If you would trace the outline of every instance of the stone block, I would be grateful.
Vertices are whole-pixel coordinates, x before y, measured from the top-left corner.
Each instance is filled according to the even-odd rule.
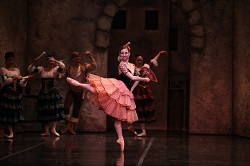
[[[195,8],[195,3],[194,5],[193,0],[185,0],[181,1],[180,5],[184,13],[190,12],[194,10]]]
[[[112,0],[112,2],[113,2],[119,7],[123,6],[126,2],[127,4],[127,0]]]
[[[194,25],[196,26],[191,26],[190,28],[191,36],[204,36],[204,29],[202,25]]]
[[[103,10],[103,14],[108,15],[106,16],[112,17],[117,13],[118,9],[117,4],[116,6],[113,2],[109,1],[106,6],[105,6]]]
[[[105,48],[107,48],[109,45],[109,33],[98,30],[96,33],[96,42],[95,40],[96,44],[96,47]]]
[[[189,18],[188,17],[188,22],[190,26],[199,24],[201,21],[201,16],[199,11],[197,10],[195,10],[193,11],[188,14]]]
[[[204,38],[202,37],[191,37],[191,48],[198,49],[203,49],[204,45]]]
[[[104,15],[102,15],[98,20],[97,25],[97,29],[99,29],[103,31],[108,32],[110,31],[112,22],[112,18]]]

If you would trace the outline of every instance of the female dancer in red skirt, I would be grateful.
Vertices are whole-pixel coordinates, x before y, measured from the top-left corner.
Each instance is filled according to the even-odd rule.
[[[120,50],[118,59],[121,61],[118,67],[119,75],[120,79],[119,80],[112,78],[104,78],[96,75],[90,74],[88,77],[89,84],[84,84],[77,81],[68,77],[67,80],[72,85],[81,87],[89,91],[87,94],[88,99],[94,103],[97,107],[101,109],[107,114],[115,118],[114,124],[118,137],[117,142],[120,146],[121,151],[124,151],[124,140],[122,132],[122,121],[126,122],[130,124],[138,120],[138,118],[135,110],[136,108],[132,91],[128,88],[131,80],[136,81],[143,81],[148,82],[151,80],[148,78],[143,78],[138,76],[134,76],[135,66],[131,63],[129,63],[130,50],[129,43],[125,44],[127,45],[122,46],[121,50]]]
[[[139,84],[134,88],[133,93],[135,100],[136,106],[136,110],[138,117],[138,121],[136,122],[140,123],[141,128],[142,132],[138,135],[134,128],[131,124],[128,128],[129,131],[133,132],[134,135],[141,137],[146,136],[146,129],[145,125],[156,121],[156,115],[153,95],[151,89],[148,84],[149,83],[143,82],[139,82]],[[164,51],[161,51],[147,64],[143,62],[143,54],[141,53],[137,53],[134,57],[135,71],[135,75],[139,76],[143,76],[145,70],[151,72],[150,68],[151,68],[158,65],[157,61],[160,56],[160,55],[165,54],[166,56],[167,52],[168,51],[162,50]],[[155,74],[151,73],[152,77]],[[149,80],[153,81],[152,79]],[[156,83],[156,78],[155,81]]]

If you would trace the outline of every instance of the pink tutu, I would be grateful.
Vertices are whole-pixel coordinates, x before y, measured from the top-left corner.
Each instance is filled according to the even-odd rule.
[[[90,85],[94,87],[97,93],[93,93],[89,92],[87,94],[88,99],[95,105],[100,109],[101,109],[107,114],[119,120],[124,121],[128,123],[132,123],[138,120],[138,118],[135,110],[136,108],[133,95],[122,81],[112,78],[104,78],[96,75],[90,74],[87,78],[90,84]]]

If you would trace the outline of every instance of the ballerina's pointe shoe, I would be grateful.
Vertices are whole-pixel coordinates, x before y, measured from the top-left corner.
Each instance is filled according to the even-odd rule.
[[[69,83],[74,86],[79,86],[81,84],[79,82],[69,77],[66,78],[66,79],[68,83]]]
[[[136,135],[139,137],[145,137],[146,135],[146,133],[141,133]]]
[[[124,140],[123,138],[119,138],[118,140],[117,138],[117,143],[120,144],[120,147],[122,153],[124,150],[124,145],[125,147]]]
[[[9,134],[11,135],[4,134],[4,137],[9,139],[13,139],[13,133]]]
[[[40,135],[43,137],[46,137],[50,135],[50,133],[46,132]]]
[[[137,132],[135,131],[133,126],[129,126],[128,129],[128,131],[130,131],[135,135],[137,135]]]
[[[51,133],[56,136],[59,137],[61,135],[55,131],[52,130]]]

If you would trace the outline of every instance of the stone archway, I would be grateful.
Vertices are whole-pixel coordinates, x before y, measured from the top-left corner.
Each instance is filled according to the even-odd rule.
[[[196,7],[194,1],[195,0],[171,0],[171,3],[173,3],[180,8],[183,13],[186,17],[189,28],[190,44],[189,44],[191,48],[190,50],[190,54],[195,60],[196,58],[194,57],[201,57],[205,44],[204,35],[204,28],[202,22],[201,15],[199,11]],[[128,2],[128,0],[109,0],[105,6],[104,7],[102,13],[99,17],[97,21],[96,34],[95,43],[94,44],[97,48],[101,48],[107,51],[110,45],[110,31],[112,27],[112,24],[113,18],[118,11],[122,6]],[[190,77],[190,82],[192,82],[192,72],[191,70]]]
[[[202,22],[201,16],[199,11],[195,6],[194,0],[171,0],[172,3],[174,3],[181,8],[183,12],[186,16],[190,31],[190,45],[192,50],[191,55],[192,57],[192,54],[196,54],[203,50],[205,44],[204,35],[204,28]],[[97,26],[95,42],[95,46],[99,48],[108,48],[109,44],[109,32],[111,28],[112,20],[112,19],[115,15],[121,6],[122,6],[127,3],[128,0],[109,0],[106,5],[103,9],[102,13],[98,19],[97,22]]]

